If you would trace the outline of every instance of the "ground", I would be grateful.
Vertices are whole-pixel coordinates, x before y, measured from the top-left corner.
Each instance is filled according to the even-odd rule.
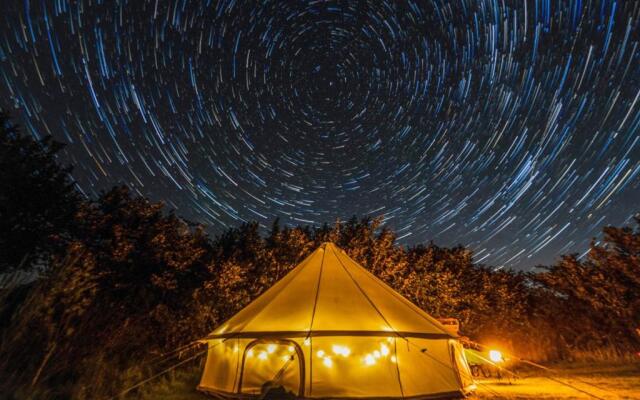
[[[640,363],[626,364],[596,363],[598,364],[561,365],[553,367],[555,373],[546,373],[533,369],[522,369],[518,371],[519,378],[513,379],[484,379],[478,381],[478,391],[468,400],[503,399],[558,399],[562,400],[577,399],[640,399]],[[195,389],[199,376],[199,370],[194,370],[178,372],[172,377],[164,379],[144,389],[137,396],[133,395],[127,398],[163,400],[210,400],[211,398],[198,393]]]
[[[547,373],[539,370],[529,369],[518,371],[520,377],[515,379],[484,379],[478,381],[478,389],[476,393],[471,399],[560,399],[564,400],[575,399],[640,399],[640,364],[612,364],[598,363],[596,364],[562,365],[553,367],[555,371]]]

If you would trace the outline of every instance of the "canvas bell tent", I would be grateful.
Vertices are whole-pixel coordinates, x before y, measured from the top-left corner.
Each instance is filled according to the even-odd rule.
[[[443,398],[464,395],[475,387],[460,343],[437,321],[396,292],[358,264],[333,244],[325,243],[277,283],[208,336],[208,354],[199,390],[224,398],[258,397],[275,388],[301,398]]]

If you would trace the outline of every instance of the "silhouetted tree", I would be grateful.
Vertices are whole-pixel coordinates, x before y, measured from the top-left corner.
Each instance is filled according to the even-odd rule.
[[[640,326],[640,229],[609,227],[604,227],[602,244],[592,243],[591,248],[584,260],[580,260],[576,255],[565,256],[555,265],[536,275],[535,279],[550,295],[549,301],[558,306],[559,313],[555,317],[557,328],[569,343],[578,348],[597,348],[606,346],[629,352],[640,348],[640,337],[636,331]],[[640,219],[635,220],[640,227]]]
[[[64,247],[66,238],[80,199],[69,176],[71,169],[61,167],[54,156],[64,146],[48,136],[38,141],[20,132],[17,126],[13,125],[6,114],[0,112],[0,273],[20,269],[25,270],[44,261],[54,251]]]
[[[91,393],[107,393],[120,385],[119,377],[130,368],[140,368],[140,364],[161,353],[205,334],[211,323],[198,327],[197,323],[204,320],[194,315],[194,294],[209,278],[209,241],[201,228],[191,226],[171,213],[164,213],[162,204],[152,203],[143,198],[132,198],[126,188],[118,187],[104,194],[96,201],[84,204],[77,213],[73,239],[68,246],[66,256],[58,258],[38,283],[17,315],[0,348],[0,371],[12,371],[13,381],[26,386],[35,381],[49,388],[63,387],[62,383],[75,382],[70,391],[59,396],[65,398],[95,397]],[[57,393],[50,393],[46,397],[56,397]],[[84,392],[89,386],[92,392],[88,394]]]

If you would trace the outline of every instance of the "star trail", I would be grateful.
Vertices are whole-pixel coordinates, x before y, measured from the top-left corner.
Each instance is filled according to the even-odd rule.
[[[87,0],[4,0],[0,17],[0,106],[13,114],[26,131],[37,138],[50,134],[67,145],[60,160],[74,166],[74,178],[87,197],[124,182],[138,193],[163,202],[188,219],[207,224],[212,234],[253,219],[268,227],[276,216],[289,225],[319,224],[358,215],[382,216],[402,243],[413,244],[432,240],[441,245],[465,244],[473,249],[476,261],[500,267],[526,268],[553,261],[560,253],[584,252],[603,226],[627,224],[638,210],[640,185],[640,1],[465,0],[395,1]]]

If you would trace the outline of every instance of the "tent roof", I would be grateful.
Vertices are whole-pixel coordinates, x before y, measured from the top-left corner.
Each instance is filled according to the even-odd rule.
[[[413,337],[451,337],[444,327],[436,320],[413,304],[353,260],[343,251],[332,243],[324,243],[283,278],[209,335],[209,338],[254,337],[363,336],[399,335]]]

